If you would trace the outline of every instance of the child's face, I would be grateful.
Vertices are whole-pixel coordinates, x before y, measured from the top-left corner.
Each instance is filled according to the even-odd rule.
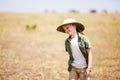
[[[69,24],[65,25],[63,27],[64,31],[65,29],[65,33],[66,33],[70,35],[71,35],[75,32],[73,31],[76,31],[76,29],[75,25]]]

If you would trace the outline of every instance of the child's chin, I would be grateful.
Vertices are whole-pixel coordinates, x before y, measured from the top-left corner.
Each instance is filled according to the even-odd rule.
[[[68,35],[71,35],[71,33],[68,33]]]

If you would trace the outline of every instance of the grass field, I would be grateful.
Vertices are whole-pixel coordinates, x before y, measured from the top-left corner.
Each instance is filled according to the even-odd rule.
[[[69,18],[74,18],[85,25],[86,27],[85,32],[84,30],[85,35],[89,38],[92,44],[93,62],[93,67],[92,71],[91,80],[120,80],[120,14],[92,14],[64,13],[65,14],[59,13],[51,13],[29,14],[7,13],[0,13],[0,80],[68,80],[68,74],[67,67],[68,55],[65,51],[64,48],[64,41],[68,35],[56,31],[57,26],[61,24],[64,19]],[[25,27],[28,25],[31,27],[36,24],[36,29],[31,28],[29,29]]]

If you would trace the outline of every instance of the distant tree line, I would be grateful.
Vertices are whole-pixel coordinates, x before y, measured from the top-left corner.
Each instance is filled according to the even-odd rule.
[[[72,9],[67,12],[72,13],[79,13],[81,12],[75,9]],[[46,13],[56,13],[58,11],[52,10],[50,11],[46,9],[46,10],[43,11]],[[92,9],[88,12],[91,13],[99,13],[96,9]],[[102,11],[101,13],[110,13],[105,9],[103,10]],[[114,13],[118,13],[116,10]]]

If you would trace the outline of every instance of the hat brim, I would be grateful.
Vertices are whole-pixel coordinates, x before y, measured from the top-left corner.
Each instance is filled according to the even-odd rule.
[[[75,24],[76,25],[76,29],[79,33],[80,32],[84,31],[85,28],[83,24],[82,26],[82,24],[77,22],[73,22],[73,23],[61,24],[63,25],[58,26],[56,30],[61,32],[65,33],[64,29],[63,28],[64,25],[71,24]]]

